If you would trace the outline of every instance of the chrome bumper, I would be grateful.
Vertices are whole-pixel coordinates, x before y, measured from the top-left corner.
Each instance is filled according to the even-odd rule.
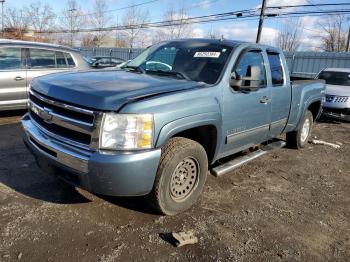
[[[25,134],[25,142],[30,150],[36,158],[39,165],[43,170],[47,171],[44,167],[49,166],[58,167],[55,174],[72,184],[92,192],[104,195],[119,196],[135,196],[146,195],[152,190],[161,154],[161,149],[155,149],[138,152],[121,152],[107,153],[96,151],[90,151],[74,147],[46,134],[31,119],[27,113],[22,120],[22,124]]]
[[[22,120],[22,125],[25,132],[26,138],[27,143],[36,148],[39,152],[47,157],[60,163],[80,173],[88,173],[88,162],[91,155],[90,151],[85,151],[74,148],[70,146],[48,136],[37,127],[30,119],[28,115],[25,115]]]

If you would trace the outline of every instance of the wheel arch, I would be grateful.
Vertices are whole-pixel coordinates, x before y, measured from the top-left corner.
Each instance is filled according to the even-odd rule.
[[[313,120],[316,121],[319,116],[321,112],[322,105],[321,101],[313,101],[312,104],[311,102],[307,108],[307,110],[311,111],[311,112],[313,116]]]
[[[217,113],[207,113],[198,115],[190,116],[173,121],[165,125],[161,130],[156,143],[156,147],[161,147],[166,144],[169,139],[173,137],[184,137],[195,141],[202,145],[206,151],[208,159],[209,164],[214,161],[216,156],[219,149],[219,144],[221,134],[220,121]]]

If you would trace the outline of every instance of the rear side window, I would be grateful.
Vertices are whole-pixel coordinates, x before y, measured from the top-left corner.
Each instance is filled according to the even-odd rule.
[[[0,48],[0,70],[6,70],[21,69],[21,48]]]
[[[40,68],[44,69],[57,68],[67,68],[74,67],[75,65],[74,61],[69,53],[67,53],[56,51],[41,49],[29,49],[29,64],[30,68]]]
[[[57,68],[67,68],[67,64],[66,59],[64,53],[60,52],[57,52],[56,50],[56,60]]]
[[[67,53],[65,54],[67,59],[68,65],[68,67],[75,67],[76,66],[74,61],[72,57],[69,53]]]
[[[30,49],[30,57],[29,59],[31,68],[56,68],[56,60],[55,51],[46,50],[42,49]]]
[[[269,52],[267,53],[268,57],[270,66],[272,82],[273,87],[274,86],[279,86],[284,84],[283,68],[282,65],[280,57],[281,56],[277,53],[273,53]]]

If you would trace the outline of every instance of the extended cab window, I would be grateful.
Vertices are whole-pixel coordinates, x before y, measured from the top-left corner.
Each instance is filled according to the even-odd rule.
[[[0,48],[0,70],[7,70],[20,69],[21,67],[21,48]]]
[[[266,73],[264,61],[261,51],[255,50],[250,50],[252,51],[247,51],[240,56],[238,63],[235,67],[234,71],[235,71],[237,79],[242,79],[242,83],[241,86],[248,87],[266,87]]]
[[[280,56],[278,53],[269,52],[267,53],[268,57],[270,66],[271,73],[272,83],[273,86],[279,86],[284,84],[284,81],[283,68]]]
[[[29,59],[30,64],[30,68],[56,68],[56,62],[55,51],[46,50],[42,49],[29,49],[30,58]]]

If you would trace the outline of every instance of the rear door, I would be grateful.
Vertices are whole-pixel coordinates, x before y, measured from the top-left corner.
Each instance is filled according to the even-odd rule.
[[[283,60],[281,54],[277,51],[267,50],[267,55],[270,67],[270,81],[272,86],[271,91],[271,118],[270,137],[275,137],[282,133],[287,123],[288,118],[290,110],[291,100],[291,87],[290,82],[286,80],[290,78],[285,75],[289,73],[284,70],[286,65],[283,64]]]
[[[257,79],[258,81],[243,80],[242,86],[258,87],[257,91],[235,91],[232,87],[228,86],[224,91],[223,120],[223,126],[226,133],[225,137],[224,146],[225,155],[235,153],[267,140],[269,132],[270,118],[271,109],[270,105],[270,94],[271,90],[267,81],[266,55],[263,50],[254,48],[245,50],[241,53],[236,64],[231,71],[240,77],[246,78]]]
[[[68,53],[52,50],[43,49],[37,48],[30,48],[26,50],[27,54],[27,84],[29,85],[33,78],[51,73],[62,72],[69,70],[75,66],[74,62],[70,54]]]
[[[20,108],[26,105],[27,92],[26,87],[26,74],[23,63],[22,55],[22,51],[21,47],[0,47],[0,109],[13,108]]]

